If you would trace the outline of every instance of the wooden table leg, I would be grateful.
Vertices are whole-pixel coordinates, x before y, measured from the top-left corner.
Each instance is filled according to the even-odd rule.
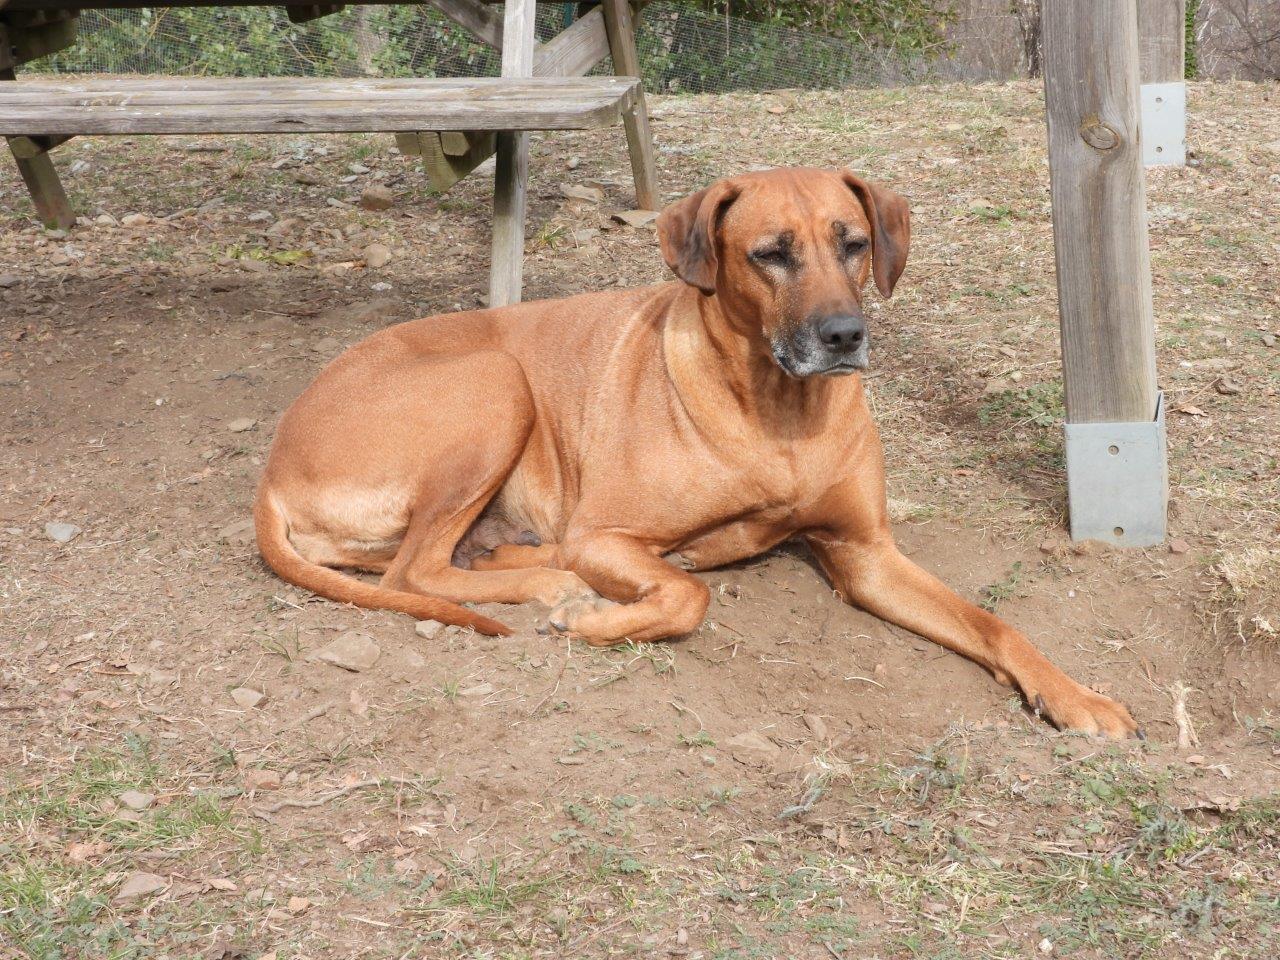
[[[8,140],[21,177],[26,185],[39,218],[50,229],[67,229],[74,225],[75,217],[47,150],[35,152],[17,149],[17,142],[32,143],[28,139],[15,137]],[[0,25],[0,82],[16,81],[8,31]]]
[[[519,302],[521,296],[529,153],[529,135],[525,132],[499,132],[496,141],[496,163],[490,291],[490,307],[504,306]],[[506,0],[502,41],[502,77],[532,77],[535,45],[536,0]]]
[[[638,91],[633,104],[623,115],[635,187],[637,204],[640,209],[657,210],[661,204],[657,187],[654,148],[643,88]],[[642,77],[635,41],[632,9],[629,0],[604,0],[603,8],[615,75]]]

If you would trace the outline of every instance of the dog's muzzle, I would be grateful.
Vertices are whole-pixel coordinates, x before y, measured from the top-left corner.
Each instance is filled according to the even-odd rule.
[[[867,368],[869,356],[867,327],[864,317],[854,314],[836,314],[823,317],[805,324],[786,337],[776,338],[772,345],[774,358],[785,372],[799,378],[819,375],[836,376],[845,375]]]

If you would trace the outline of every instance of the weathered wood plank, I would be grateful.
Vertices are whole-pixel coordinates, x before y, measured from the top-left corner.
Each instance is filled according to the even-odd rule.
[[[653,142],[642,84],[637,89],[636,94],[622,115],[626,134],[638,208],[656,211],[660,205],[656,179],[656,167]],[[639,79],[642,75],[635,43],[632,10],[628,0],[604,0],[603,9],[608,40],[613,59],[615,74]]]
[[[496,134],[479,132],[461,135],[467,145],[464,153],[450,154],[443,139],[447,134],[428,132],[420,134],[421,152],[424,171],[427,175],[432,188],[438,192],[445,192],[486,159],[494,154],[496,147]]]
[[[39,218],[48,228],[69,229],[75,222],[75,216],[52,162],[46,151],[37,151],[28,156],[27,143],[18,142],[15,150],[14,143],[26,138],[9,138],[9,142],[19,173],[27,188]],[[11,67],[0,68],[0,96],[15,80],[15,73]],[[8,38],[4,27],[0,25],[0,43],[7,44]]]
[[[1140,55],[1140,77],[1143,84],[1183,81],[1184,76],[1185,18],[1186,11],[1185,0],[1138,0],[1138,15]]]
[[[9,138],[9,146],[15,157],[19,159],[30,159],[47,152],[72,138],[68,136],[42,137],[28,137],[18,136]],[[0,91],[0,96],[4,95]]]
[[[496,134],[497,164],[495,176],[492,251],[490,281],[490,306],[503,306],[519,302],[521,296],[525,222],[527,210],[527,186],[529,155],[528,134],[509,129]],[[536,36],[536,5],[534,0],[509,0],[504,8],[502,56],[502,76],[508,80],[530,77],[533,71]]]
[[[252,87],[233,80],[178,80],[169,78],[150,82],[100,80],[71,83],[37,80],[19,82],[0,102],[0,135],[89,135],[316,132],[386,132],[480,130],[584,129],[614,123],[633,98],[636,81],[623,78],[525,79],[517,82],[501,79],[327,82],[259,80]]]
[[[1070,423],[1149,421],[1154,417],[1157,397],[1150,265],[1139,133],[1138,35],[1136,9],[1131,0],[1046,0],[1043,11],[1044,67],[1053,217],[1067,418]]]
[[[503,20],[502,16],[478,0],[427,0],[431,5],[454,22],[496,49],[501,47],[502,40]]]

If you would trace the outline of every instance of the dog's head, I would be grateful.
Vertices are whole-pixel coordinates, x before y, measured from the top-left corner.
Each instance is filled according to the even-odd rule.
[[[846,374],[868,366],[868,337],[861,292],[870,275],[882,295],[888,298],[905,266],[910,233],[908,205],[902,196],[843,170],[779,169],[725,179],[664,209],[656,223],[664,260],[680,278],[709,296],[717,296],[729,321],[743,334],[760,336],[782,370],[795,377]]]

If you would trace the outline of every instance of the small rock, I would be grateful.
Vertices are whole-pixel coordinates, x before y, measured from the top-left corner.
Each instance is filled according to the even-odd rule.
[[[94,223],[101,226],[112,227],[119,226],[119,221],[110,214],[104,213],[95,218]]]
[[[246,791],[271,791],[281,789],[281,777],[276,770],[252,768],[244,771],[242,780]]]
[[[986,382],[983,392],[987,396],[992,396],[1001,394],[1011,389],[1009,381],[999,378],[994,378]]]
[[[151,218],[145,214],[137,213],[125,215],[120,222],[125,227],[133,228],[144,226],[151,222]]]
[[[117,891],[114,898],[114,902],[122,902],[156,894],[167,888],[168,882],[162,877],[155,874],[144,872],[134,872],[128,876]]]
[[[45,524],[44,529],[46,536],[58,543],[69,543],[82,533],[81,528],[74,524],[65,522],[50,522]]]
[[[303,169],[295,172],[293,176],[293,180],[300,185],[309,186],[319,185],[321,181],[319,177],[312,171]]]
[[[605,191],[599,187],[570,184],[560,184],[560,191],[566,197],[599,204],[605,200]]]
[[[1238,395],[1241,391],[1241,386],[1235,381],[1229,377],[1224,376],[1215,381],[1214,388],[1219,395],[1229,396]]]
[[[0,274],[0,289],[7,289],[17,286],[21,281],[21,275],[10,273],[8,274]]]
[[[363,175],[371,172],[369,167],[359,163],[350,163],[347,168],[350,173],[356,175]]]
[[[366,187],[361,193],[359,204],[362,208],[372,211],[380,211],[390,209],[394,202],[394,196],[389,188],[377,184]]]
[[[1059,543],[1053,540],[1045,540],[1039,544],[1039,551],[1047,555],[1056,556],[1061,552],[1062,548]]]
[[[274,220],[274,216],[269,211],[263,210],[259,210],[250,214],[247,219],[249,223],[268,223]]]
[[[765,767],[771,764],[778,756],[780,752],[778,746],[765,736],[756,731],[749,731],[733,737],[725,743],[733,759],[748,766]]]
[[[245,709],[252,709],[257,707],[265,701],[266,697],[263,692],[249,687],[239,687],[230,691],[230,696],[236,704]]]
[[[593,228],[584,229],[573,231],[571,235],[575,242],[579,244],[585,244],[590,242],[599,236],[600,231]]]
[[[363,252],[364,259],[368,268],[376,270],[386,266],[392,258],[391,250],[384,245],[375,243],[366,247]]]
[[[294,896],[289,898],[286,905],[288,912],[294,915],[298,915],[307,911],[311,906],[311,901],[303,897]]]
[[[354,631],[348,631],[310,655],[308,659],[319,660],[352,672],[360,672],[371,668],[377,661],[381,653],[380,648],[372,638],[365,634]]]
[[[257,422],[254,418],[237,418],[228,422],[226,426],[227,430],[234,433],[248,432],[254,428]]]
[[[435,640],[443,629],[445,625],[435,620],[423,620],[417,622],[415,626],[415,632],[417,636],[427,640]]]
[[[217,535],[220,540],[237,544],[246,544],[253,541],[255,537],[255,529],[253,520],[249,517],[233,522],[221,528]]]
[[[613,219],[633,227],[639,228],[653,225],[659,215],[656,211],[642,210],[628,210],[612,214]]]
[[[331,337],[325,337],[313,344],[311,349],[316,352],[328,355],[335,354],[342,349],[342,343],[335,338]]]
[[[1180,539],[1174,539],[1169,542],[1169,553],[1180,555],[1187,554],[1191,549],[1191,545],[1187,540]]]
[[[464,697],[485,696],[493,693],[495,689],[493,683],[484,682],[458,691],[459,695]]]
[[[376,292],[387,292],[392,290],[393,288],[392,284],[382,281],[380,281],[371,285],[371,289]]]
[[[821,717],[811,714],[805,714],[802,719],[815,738],[820,742],[824,742],[830,740],[830,732],[825,722]]]
[[[122,793],[118,798],[120,803],[128,809],[138,812],[148,809],[155,802],[155,795],[133,790]]]
[[[1275,347],[1277,344],[1277,336],[1270,334],[1265,334],[1261,337],[1264,346],[1271,348]]]
[[[566,168],[570,170],[576,170],[581,164],[581,158],[578,156],[571,156],[566,163]]]

